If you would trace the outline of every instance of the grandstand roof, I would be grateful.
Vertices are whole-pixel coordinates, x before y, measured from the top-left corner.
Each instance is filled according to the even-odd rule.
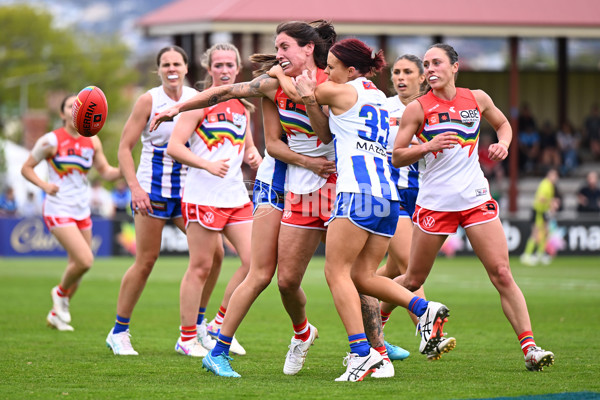
[[[176,0],[140,18],[137,23],[150,36],[157,36],[209,32],[270,33],[279,22],[291,20],[303,20],[326,19],[334,22],[338,34],[373,35],[428,35],[461,36],[582,37],[593,38],[600,37],[600,0],[547,0],[543,2],[536,0],[475,1],[471,0],[430,0],[426,2],[378,0],[363,1],[349,0],[326,1],[318,0],[291,1],[283,3],[279,0]]]

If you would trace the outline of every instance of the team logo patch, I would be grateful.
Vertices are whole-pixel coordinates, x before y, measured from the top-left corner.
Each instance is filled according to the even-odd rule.
[[[364,89],[369,90],[377,90],[377,88],[372,82],[367,80],[362,82]]]
[[[483,196],[488,194],[488,192],[487,188],[482,188],[480,189],[476,189],[476,196]]]
[[[442,123],[446,122],[450,122],[450,118],[449,113],[445,112],[447,113],[440,113],[438,114],[439,118],[439,122]]]
[[[429,117],[429,121],[428,121],[430,126],[438,124],[439,122],[438,114],[434,114]]]
[[[427,217],[423,218],[422,225],[424,227],[430,229],[434,226],[436,221],[435,220],[432,216],[425,216]]]

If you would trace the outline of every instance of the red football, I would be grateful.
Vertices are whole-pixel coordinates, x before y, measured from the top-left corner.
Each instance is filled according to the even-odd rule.
[[[72,111],[72,118],[76,129],[81,136],[91,137],[95,135],[102,129],[107,117],[108,107],[106,98],[102,90],[95,86],[88,86],[79,92],[73,104]]]

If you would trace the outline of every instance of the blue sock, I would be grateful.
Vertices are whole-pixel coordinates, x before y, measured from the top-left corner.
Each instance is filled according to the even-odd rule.
[[[129,329],[130,318],[124,318],[120,316],[117,314],[116,318],[116,322],[114,327],[113,330],[113,334],[117,334],[125,331]]]
[[[416,296],[411,299],[407,308],[410,311],[418,317],[421,317],[425,312],[428,306],[429,302],[424,299],[417,296]]]
[[[212,357],[213,356],[217,356],[223,353],[224,353],[229,356],[229,352],[232,340],[232,337],[228,337],[219,332],[217,342],[214,348],[211,352]]]
[[[198,312],[197,323],[195,324],[199,325],[201,324],[204,318],[206,310],[206,308],[200,307]]]
[[[362,333],[354,335],[348,336],[350,347],[351,353],[354,353],[361,357],[368,355],[370,351],[370,347],[365,333]]]

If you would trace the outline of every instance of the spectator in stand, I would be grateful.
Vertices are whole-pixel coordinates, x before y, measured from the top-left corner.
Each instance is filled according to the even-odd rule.
[[[20,216],[25,217],[42,216],[42,204],[38,196],[32,191],[27,191],[26,198],[23,203],[18,205],[17,214]]]
[[[90,207],[91,215],[97,217],[112,218],[113,214],[113,206],[110,194],[110,192],[102,186],[102,183],[100,179],[96,178],[91,182],[90,193]]]
[[[112,200],[114,207],[114,211],[115,215],[120,216],[131,216],[131,210],[130,206],[131,202],[131,193],[124,179],[121,179],[117,181],[115,186],[112,191]]]
[[[599,107],[597,103],[592,106],[590,115],[585,119],[584,126],[584,134],[588,143],[589,143],[589,148],[595,160],[600,160],[600,111]]]
[[[577,195],[578,203],[577,211],[580,213],[600,213],[600,188],[598,188],[598,175],[596,171],[589,171],[586,177],[586,184],[582,186]]]
[[[558,143],[555,129],[550,121],[545,121],[540,130],[540,150],[541,154],[540,159],[542,165],[542,169],[544,173],[550,169],[560,170],[561,166],[561,156]]]
[[[519,157],[521,170],[527,173],[532,173],[540,155],[540,136],[538,132],[536,121],[532,115],[528,104],[524,103],[519,114],[518,122],[519,138]]]
[[[567,175],[579,165],[579,158],[578,154],[581,141],[581,137],[580,133],[575,131],[570,121],[565,121],[557,134],[557,139],[560,152],[561,152],[562,164],[560,171],[563,176]]]
[[[0,196],[0,216],[5,216],[10,217],[16,215],[17,207],[15,198],[14,189],[10,186],[6,186],[3,193]]]

